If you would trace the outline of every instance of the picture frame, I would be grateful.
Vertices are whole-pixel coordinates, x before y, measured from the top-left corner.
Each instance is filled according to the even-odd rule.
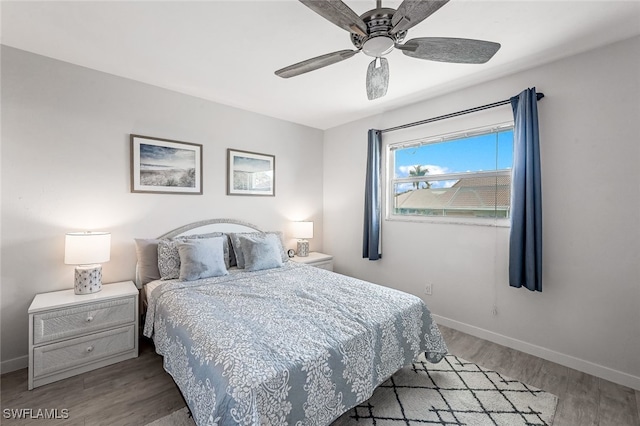
[[[275,196],[275,156],[273,155],[238,150],[229,148],[227,151],[227,195],[264,196]]]
[[[186,194],[199,195],[203,194],[203,146],[199,144],[139,135],[130,134],[131,158],[131,193]]]

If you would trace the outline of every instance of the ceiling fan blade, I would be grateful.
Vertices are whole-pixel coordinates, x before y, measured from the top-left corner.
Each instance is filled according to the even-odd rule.
[[[421,22],[447,3],[450,0],[425,0],[421,1],[413,0],[404,0],[400,5],[393,16],[392,21],[393,28],[389,31],[392,34],[409,29]]]
[[[364,21],[350,8],[340,0],[301,0],[299,1],[323,17],[341,28],[353,33],[363,36],[367,36],[367,27]]]
[[[470,39],[428,37],[411,39],[402,45],[396,45],[405,55],[421,59],[443,62],[475,64],[483,64],[490,60],[501,47],[500,43]]]
[[[354,56],[360,50],[341,50],[306,60],[275,71],[276,75],[283,78],[287,78],[299,75],[336,63]]]
[[[369,100],[373,100],[385,96],[387,91],[389,78],[389,68],[387,58],[375,58],[368,66],[366,82],[367,94]],[[375,65],[378,60],[379,62],[378,66]]]

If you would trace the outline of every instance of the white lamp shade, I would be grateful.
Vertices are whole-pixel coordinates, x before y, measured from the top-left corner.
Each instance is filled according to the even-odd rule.
[[[309,221],[301,221],[297,222],[292,222],[292,228],[293,236],[300,239],[313,238],[313,222]]]
[[[67,233],[65,237],[65,264],[78,265],[86,265],[103,263],[110,260],[110,248],[111,234],[106,232],[78,232],[76,233]]]

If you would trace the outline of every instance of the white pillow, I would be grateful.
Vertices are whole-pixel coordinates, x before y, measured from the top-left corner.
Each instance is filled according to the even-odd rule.
[[[177,243],[180,260],[180,268],[179,279],[183,281],[191,281],[204,278],[227,275],[228,273],[225,263],[223,244],[224,244],[224,237],[215,237],[213,238],[184,240]]]

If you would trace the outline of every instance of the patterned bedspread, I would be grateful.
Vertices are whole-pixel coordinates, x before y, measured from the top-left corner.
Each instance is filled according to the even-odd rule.
[[[412,295],[306,265],[287,262],[284,267],[256,272],[237,271],[225,276],[189,282],[167,281],[148,296],[148,306],[144,334],[154,339],[157,352],[164,356],[164,366],[180,388],[198,425],[327,425],[349,409],[367,400],[376,387],[424,351],[429,361],[438,362],[447,353],[447,347],[423,300]]]

